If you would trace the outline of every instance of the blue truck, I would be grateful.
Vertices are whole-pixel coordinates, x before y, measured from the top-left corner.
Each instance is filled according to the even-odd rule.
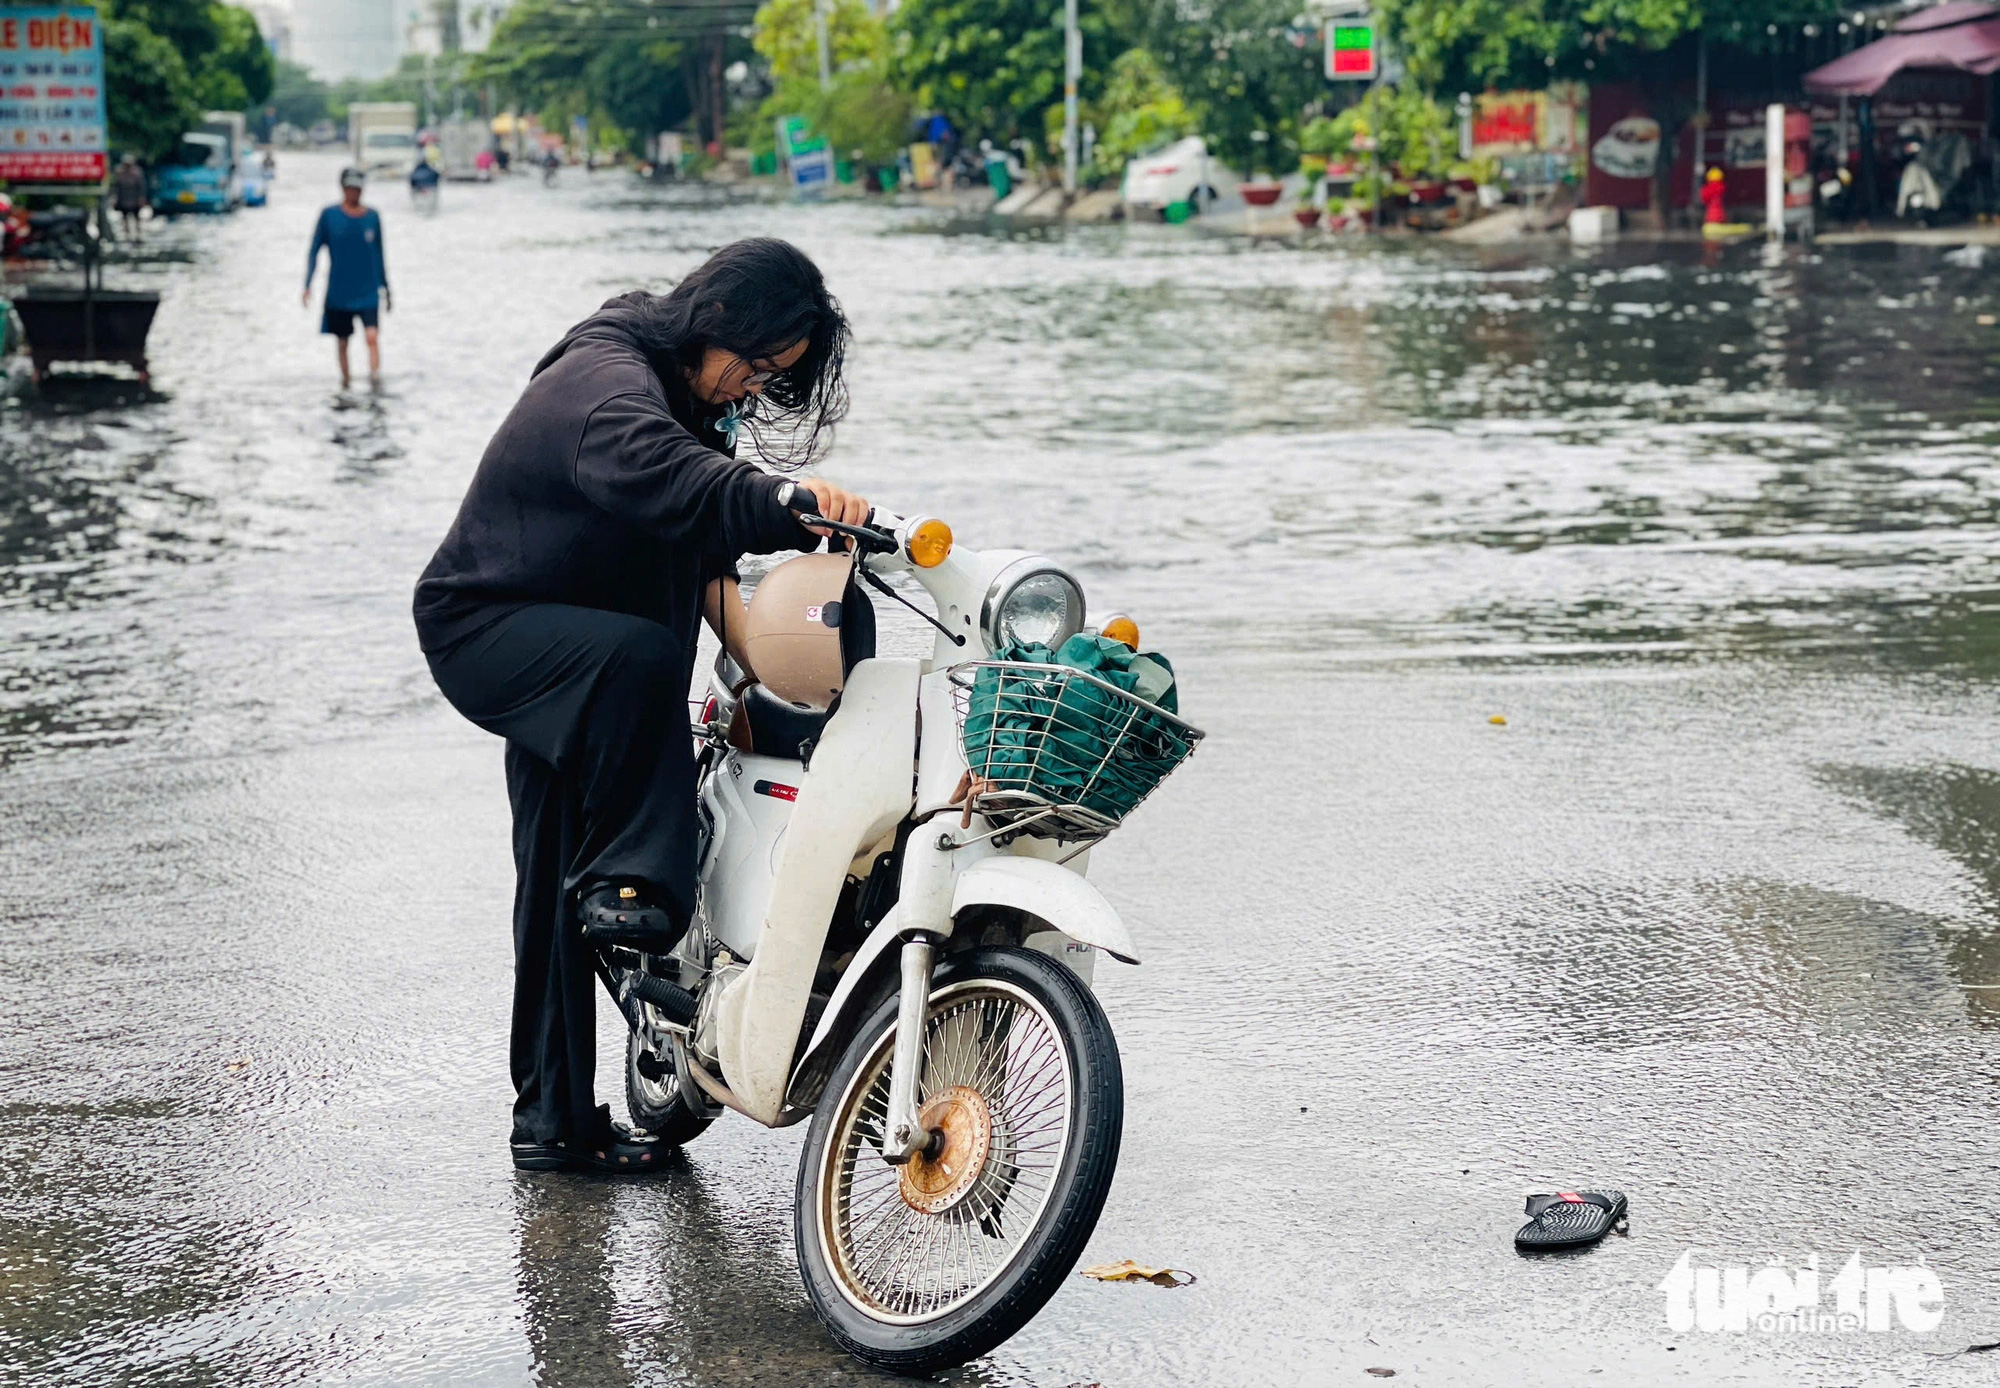
[[[152,203],[156,215],[173,215],[185,212],[233,212],[244,200],[244,178],[241,163],[249,156],[243,116],[235,113],[209,112],[199,126],[185,134],[173,155],[154,169]]]

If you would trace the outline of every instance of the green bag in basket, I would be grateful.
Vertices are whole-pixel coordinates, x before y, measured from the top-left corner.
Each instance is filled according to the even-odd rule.
[[[967,762],[981,770],[992,789],[1026,791],[1048,801],[1077,804],[1114,820],[1122,817],[1185,756],[1186,742],[1171,722],[1082,680],[1032,679],[983,665],[973,681],[963,735]],[[1084,671],[1169,713],[1178,711],[1174,675],[1165,656],[1135,653],[1118,641],[1079,633],[1054,652],[1040,646],[1018,645],[996,652],[996,661],[1065,666]]]

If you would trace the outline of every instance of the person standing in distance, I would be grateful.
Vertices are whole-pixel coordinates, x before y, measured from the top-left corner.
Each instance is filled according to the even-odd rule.
[[[146,174],[133,155],[127,153],[123,157],[114,175],[114,203],[121,216],[122,231],[135,241],[140,238],[141,230],[140,215],[147,205],[149,194]]]
[[[368,351],[370,380],[380,380],[378,313],[393,307],[387,276],[381,222],[377,211],[362,206],[363,173],[350,167],[340,173],[341,202],[322,209],[309,250],[302,304],[310,304],[311,287],[321,247],[328,251],[329,272],[320,332],[335,336],[342,386],[350,385],[349,342],[356,318],[361,322]]]

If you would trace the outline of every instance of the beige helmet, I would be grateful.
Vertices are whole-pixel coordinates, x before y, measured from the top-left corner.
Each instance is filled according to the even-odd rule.
[[[792,703],[826,711],[844,687],[845,675],[855,662],[874,655],[874,609],[854,582],[852,557],[845,554],[803,554],[777,566],[759,583],[748,606],[744,646],[754,677],[773,693]]]

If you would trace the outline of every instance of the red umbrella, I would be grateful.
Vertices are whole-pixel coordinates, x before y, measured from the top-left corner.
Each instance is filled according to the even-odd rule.
[[[1906,68],[1956,69],[1986,76],[2000,70],[2000,11],[1980,0],[1950,0],[1904,19],[1886,36],[1804,75],[1805,90],[1822,95],[1873,96],[1898,72]]]

